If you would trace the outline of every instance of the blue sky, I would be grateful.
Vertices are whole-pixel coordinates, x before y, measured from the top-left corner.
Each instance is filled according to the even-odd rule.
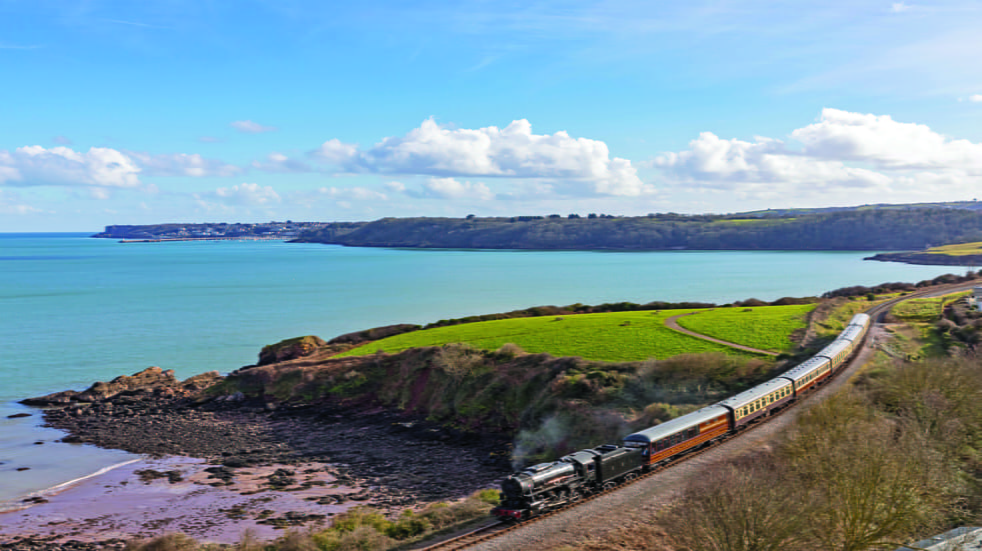
[[[734,212],[761,208],[972,199],[982,192],[982,5],[978,2],[716,2],[372,2],[228,1],[88,2],[0,0],[0,231],[96,230],[105,225],[179,221],[360,220],[391,216],[433,216],[679,212]]]

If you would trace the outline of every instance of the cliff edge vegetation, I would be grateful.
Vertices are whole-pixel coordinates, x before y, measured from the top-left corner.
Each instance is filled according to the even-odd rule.
[[[372,247],[571,250],[662,250],[685,249],[718,250],[913,250],[941,244],[982,240],[982,214],[974,210],[910,207],[910,208],[778,213],[767,212],[738,215],[707,215],[653,214],[641,217],[622,217],[609,215],[527,216],[504,218],[385,218],[339,232],[329,228],[308,230],[301,233],[296,241]]]

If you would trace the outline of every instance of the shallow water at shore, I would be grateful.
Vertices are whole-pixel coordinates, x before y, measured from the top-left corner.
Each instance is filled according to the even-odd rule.
[[[86,385],[157,364],[183,378],[212,369],[227,372],[254,362],[261,346],[308,333],[326,338],[375,326],[406,322],[425,323],[441,319],[549,304],[700,300],[721,303],[753,297],[770,300],[785,296],[807,296],[848,285],[921,280],[961,269],[861,261],[869,252],[717,252],[683,251],[640,253],[556,251],[463,251],[370,249],[276,242],[206,242],[125,244],[73,234],[0,234],[0,335],[4,351],[0,361],[0,502],[16,499],[132,458],[128,453],[54,442],[61,433],[39,427],[41,412],[14,404],[17,399]],[[27,411],[34,416],[7,420],[8,415]]]

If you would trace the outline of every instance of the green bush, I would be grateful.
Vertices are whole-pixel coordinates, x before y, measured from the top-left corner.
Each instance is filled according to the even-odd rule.
[[[128,551],[197,551],[203,548],[197,541],[190,537],[180,533],[173,533],[164,535],[148,540],[140,540],[128,542],[125,548]]]

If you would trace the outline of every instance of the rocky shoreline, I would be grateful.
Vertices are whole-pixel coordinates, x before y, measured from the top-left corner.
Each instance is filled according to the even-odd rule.
[[[954,255],[938,254],[918,252],[901,252],[897,253],[881,253],[863,259],[868,260],[888,262],[897,262],[918,265],[939,265],[973,267],[982,266],[982,255],[962,255],[958,256]]]
[[[240,394],[210,396],[204,390],[223,379],[215,372],[178,382],[171,371],[150,368],[132,376],[96,384],[84,392],[69,391],[23,401],[26,405],[45,406],[45,424],[68,432],[64,442],[92,444],[155,457],[184,456],[201,459],[211,465],[204,484],[217,488],[234,487],[245,472],[251,474],[260,466],[282,466],[263,481],[263,490],[290,492],[313,490],[312,501],[325,507],[353,501],[392,511],[462,497],[480,488],[492,486],[510,472],[509,453],[510,439],[501,435],[481,435],[453,430],[404,414],[375,407],[344,408],[328,403],[279,403]],[[360,489],[356,494],[343,495],[321,490],[297,473],[309,473],[311,464],[330,477],[333,484]],[[162,484],[181,481],[182,473],[144,469],[140,478]],[[296,513],[297,525],[324,520],[325,516]],[[41,541],[24,541],[19,549],[44,549]],[[117,542],[106,542],[107,549]]]

